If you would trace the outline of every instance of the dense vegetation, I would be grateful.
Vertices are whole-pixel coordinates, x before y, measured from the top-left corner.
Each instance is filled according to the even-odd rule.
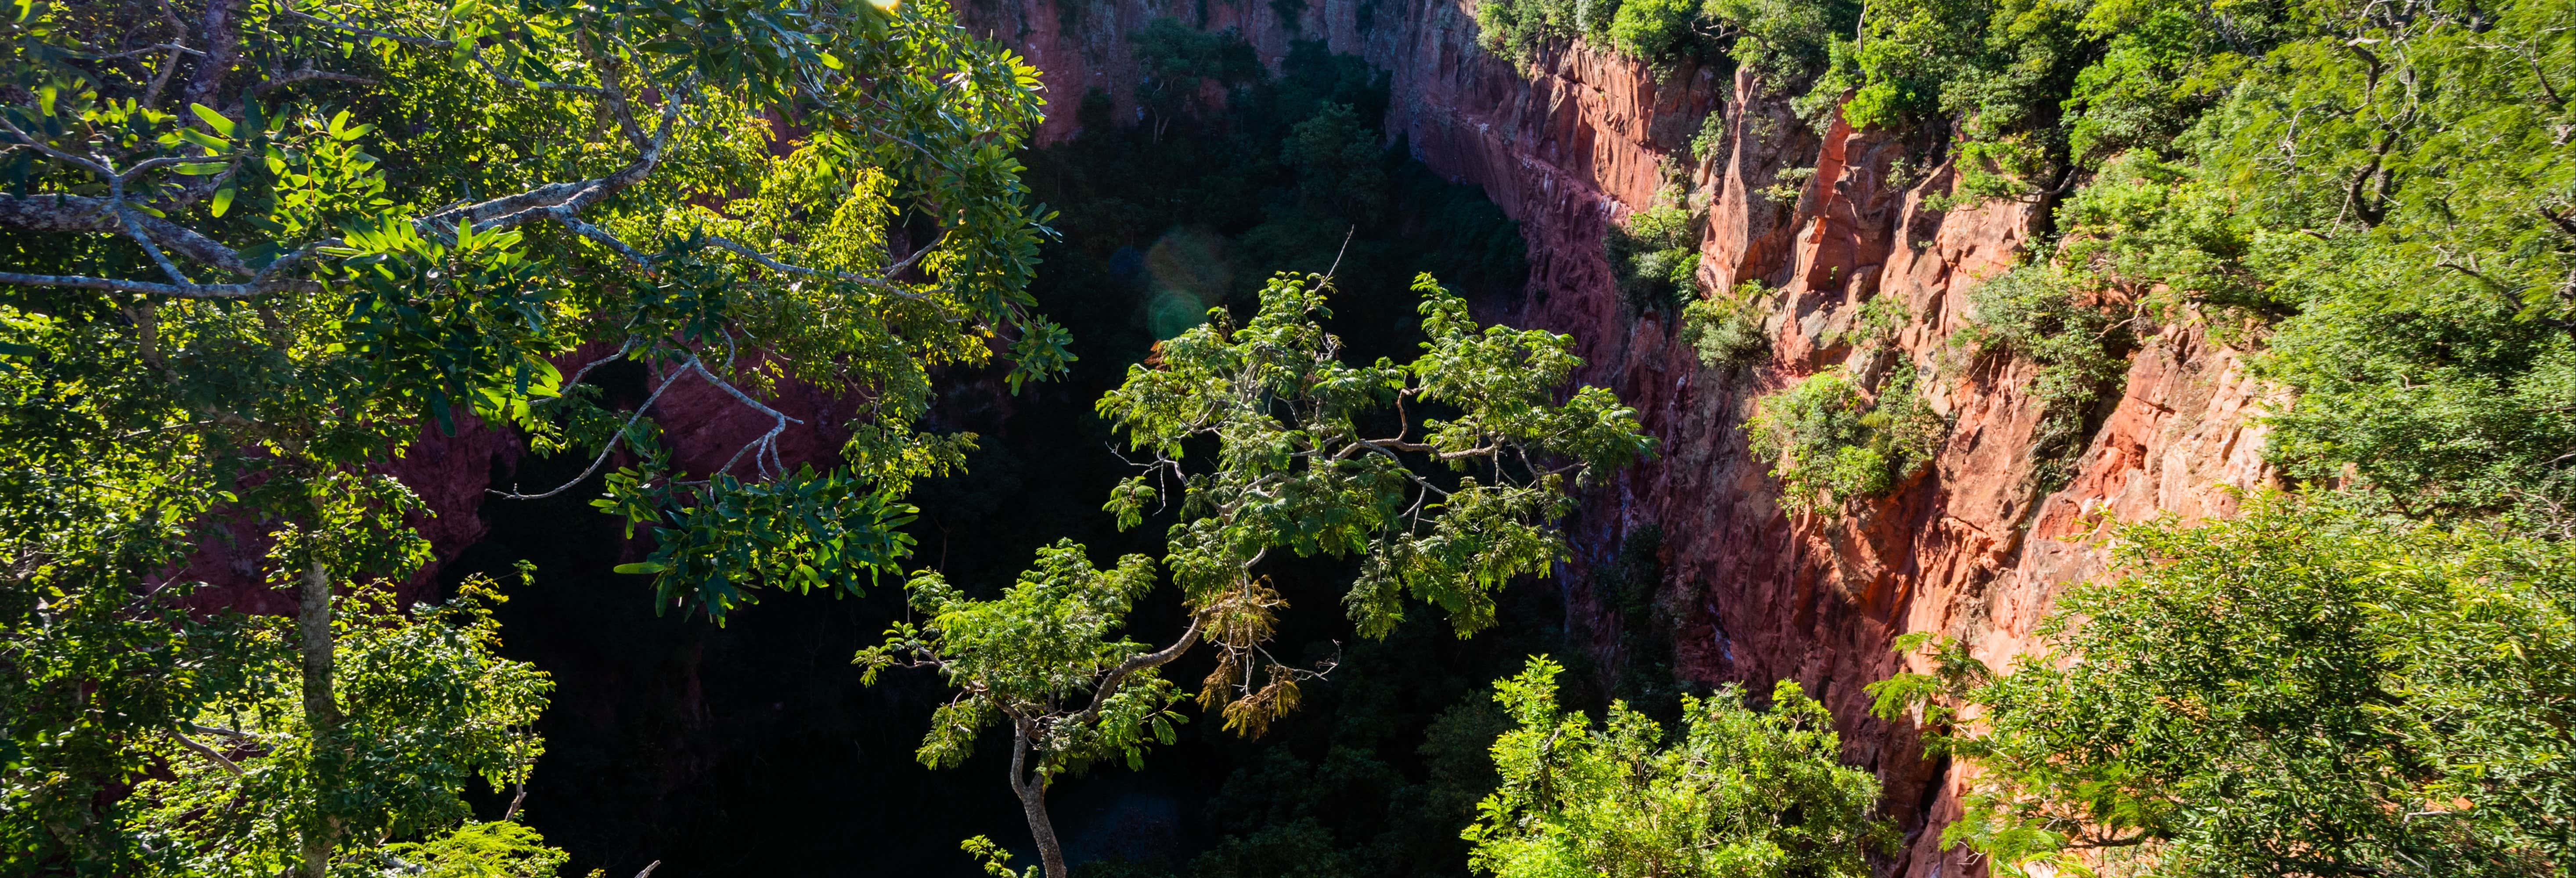
[[[8,18],[0,289],[0,471],[0,619],[1,855],[13,873],[321,875],[379,864],[471,872],[562,863],[523,827],[466,827],[469,784],[515,785],[541,747],[527,726],[546,698],[544,677],[493,655],[498,639],[478,601],[409,611],[355,585],[406,583],[428,558],[418,494],[383,467],[428,431],[506,424],[538,451],[625,458],[597,504],[651,531],[655,603],[719,618],[762,588],[854,590],[904,557],[900,500],[912,479],[952,466],[971,437],[917,433],[933,366],[1012,358],[1015,382],[1060,369],[1063,334],[1028,310],[1039,220],[1010,154],[1038,112],[1036,73],[1008,53],[960,34],[937,2],[886,9],[800,4],[223,3],[190,10],[148,3],[21,3]],[[751,396],[785,379],[852,389],[869,403],[838,468],[786,470],[768,433],[712,472],[681,472],[643,412],[608,407],[591,369],[620,361],[645,367],[656,385],[705,381],[782,428],[789,419]],[[191,548],[233,533],[268,549],[257,579],[296,590],[293,625],[241,619],[189,603]]]
[[[1460,637],[1495,626],[1495,589],[1567,557],[1555,523],[1573,507],[1569,492],[1644,455],[1653,441],[1638,434],[1635,413],[1602,388],[1584,387],[1555,403],[1576,364],[1570,338],[1540,330],[1478,329],[1465,304],[1426,275],[1417,280],[1427,340],[1415,361],[1355,367],[1340,361],[1341,341],[1321,329],[1329,278],[1281,274],[1263,288],[1259,312],[1239,329],[1223,315],[1159,344],[1160,364],[1132,367],[1126,382],[1097,404],[1135,450],[1151,454],[1143,474],[1118,483],[1105,507],[1125,528],[1176,502],[1163,560],[1128,554],[1112,571],[1094,570],[1082,545],[1066,540],[1039,551],[1038,563],[995,600],[970,600],[935,570],[916,575],[907,590],[927,621],[894,623],[884,643],[859,654],[870,678],[888,666],[935,668],[960,694],[935,714],[917,757],[934,768],[958,765],[987,725],[1011,729],[1010,787],[1022,801],[1047,878],[1069,875],[1044,799],[1056,776],[1118,757],[1136,767],[1149,747],[1174,744],[1181,690],[1160,671],[1204,640],[1216,654],[1197,701],[1221,715],[1225,729],[1255,736],[1298,706],[1304,685],[1333,671],[1333,658],[1302,666],[1281,661],[1270,650],[1285,602],[1262,563],[1273,554],[1362,558],[1343,603],[1362,636],[1382,640],[1404,621],[1406,596],[1435,605]],[[1157,566],[1170,572],[1189,619],[1169,645],[1150,646],[1126,637],[1126,618],[1155,583]],[[1215,442],[1215,464],[1196,473],[1182,463],[1186,444]],[[1452,415],[1413,422],[1405,406]]]
[[[2249,352],[2257,372],[2283,389],[2266,452],[2290,480],[2319,493],[2253,499],[2241,522],[2136,524],[2117,529],[2118,571],[2067,596],[2048,627],[2053,651],[1989,669],[1953,642],[1933,646],[1931,676],[1904,675],[1880,688],[1887,718],[1920,722],[1985,773],[1944,842],[1972,846],[2008,874],[2565,874],[2576,853],[2565,817],[2570,595],[2562,583],[2575,489],[2567,364],[2576,361],[2576,148],[2569,147],[2567,86],[2576,75],[2576,8],[2561,2],[2065,2],[1906,0],[1891,3],[1488,0],[1475,8],[1483,45],[1516,64],[1548,64],[1574,39],[1667,69],[1741,67],[1818,131],[1832,116],[1905,149],[1904,167],[1955,171],[1924,205],[1950,211],[2013,200],[2036,207],[2036,237],[2022,266],[1964,291],[1968,326],[1927,371],[1827,370],[1761,400],[1746,429],[1793,509],[1832,509],[1892,487],[1887,450],[1905,445],[1870,424],[1893,390],[2016,359],[2030,366],[2037,490],[2063,485],[2141,348],[2184,326]],[[1721,291],[1684,308],[1686,340],[1712,368],[1743,362],[1748,296]]]
[[[1109,95],[1057,96],[1083,134],[1049,150],[1023,149],[1041,106],[1034,70],[959,28],[938,2],[22,2],[0,17],[11,47],[0,94],[0,861],[13,875],[542,875],[591,865],[535,829],[601,820],[542,788],[565,737],[549,703],[624,704],[616,681],[572,693],[516,651],[525,640],[642,639],[750,621],[779,589],[851,597],[835,617],[886,631],[838,686],[902,664],[937,669],[938,681],[884,678],[929,765],[1003,764],[1047,878],[1073,871],[1048,803],[1092,767],[1185,765],[1213,787],[1188,845],[1084,855],[1092,876],[1683,875],[1861,875],[1890,851],[1874,781],[1840,762],[1834,719],[1795,686],[1711,691],[1677,682],[1657,527],[1638,523],[1567,592],[1512,586],[1564,559],[1571,490],[1648,450],[1631,413],[1597,388],[1568,392],[1570,341],[1470,319],[1524,281],[1517,229],[1385,139],[1386,81],[1357,60],[1298,43],[1274,73],[1241,40],[1159,20],[1126,39],[1147,75],[1118,119]],[[2042,489],[2065,477],[2138,348],[2165,328],[2197,322],[2286,389],[2269,453],[2310,494],[2253,497],[2242,521],[2114,527],[2115,571],[2072,592],[2043,631],[2049,651],[1992,668],[1952,641],[1910,640],[1932,670],[1879,683],[1879,711],[1984,772],[1945,835],[2010,874],[2565,874],[2576,857],[2569,503],[2576,502],[2576,195],[2564,88],[2576,87],[2576,7],[2550,2],[1491,0],[1474,11],[1484,46],[1525,65],[1578,38],[1663,66],[1740,66],[1814,127],[1836,115],[1956,174],[1930,210],[2021,200],[2040,217],[2027,263],[1968,292],[1957,357],[1925,370],[1886,355],[1904,309],[1873,299],[1835,340],[1863,355],[1759,400],[1745,428],[1790,509],[1829,516],[1919,478],[1947,429],[1925,401],[1956,363],[2029,362]],[[424,501],[390,466],[429,437],[505,430],[548,484],[494,502],[595,509],[584,565],[621,552],[627,592],[536,592],[535,537],[461,561],[426,603]],[[1712,369],[1765,358],[1766,290],[1698,291],[1696,218],[1672,195],[1613,229],[1603,252],[1633,309],[1678,311],[1685,345]],[[679,464],[650,410],[677,381],[703,384],[769,430],[711,468]],[[774,440],[794,418],[761,400],[796,383],[861,403],[833,459],[791,468]],[[1011,871],[1008,847],[924,817],[937,805],[866,788],[888,821],[959,869]],[[245,575],[297,599],[285,615],[243,616],[190,560],[222,540],[264,559]],[[904,762],[850,742],[893,723],[844,703],[838,726],[801,729],[846,761]],[[708,836],[810,806],[742,780]],[[559,631],[519,627],[503,594],[543,603]],[[591,737],[571,765],[639,776]],[[1606,619],[1563,618],[1572,588],[1599,601]],[[1176,679],[1203,673],[1196,712]]]
[[[1555,680],[1563,668],[1536,657],[1519,676],[1496,683],[1497,697],[1517,724],[1492,746],[1502,783],[1478,808],[1480,820],[1466,832],[1476,849],[1469,862],[1477,871],[1505,878],[1593,875],[1632,878],[1651,876],[1823,876],[1853,878],[1873,874],[1867,856],[1885,852],[1895,838],[1890,826],[1871,817],[1880,792],[1874,777],[1840,764],[1841,750],[1831,714],[1790,681],[1779,682],[1765,710],[1748,709],[1741,691],[1730,686],[1705,699],[1683,698],[1684,730],[1669,742],[1662,726],[1619,701],[1611,704],[1602,727],[1559,704]]]
[[[1950,643],[1930,643],[1935,674],[1905,675],[1873,687],[1888,718],[1914,714],[1942,732],[1935,745],[1972,758],[1989,771],[1943,839],[1977,849],[2015,876],[2108,862],[2145,875],[2288,875],[2342,874],[2562,875],[2576,853],[2576,783],[2566,731],[2576,713],[2576,551],[2487,525],[2433,526],[2355,510],[2347,497],[2257,496],[2240,519],[2191,526],[2171,519],[2121,527],[2116,549],[2119,575],[2072,590],[2043,634],[2051,647],[1996,672]]]

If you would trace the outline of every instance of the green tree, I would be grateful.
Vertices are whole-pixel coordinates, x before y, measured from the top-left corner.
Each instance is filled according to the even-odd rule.
[[[1729,686],[1707,699],[1683,697],[1684,730],[1670,742],[1660,725],[1615,701],[1603,725],[1558,705],[1555,680],[1562,667],[1544,658],[1534,658],[1519,676],[1495,683],[1496,697],[1517,724],[1492,745],[1503,785],[1479,805],[1480,820],[1467,830],[1473,869],[1502,878],[1693,876],[1865,876],[1873,873],[1866,857],[1894,849],[1893,827],[1870,816],[1880,794],[1875,777],[1839,763],[1841,745],[1830,713],[1789,680],[1776,684],[1767,711],[1747,708],[1742,691]]]
[[[1282,163],[1296,170],[1304,196],[1361,224],[1374,224],[1383,217],[1388,199],[1388,182],[1377,130],[1365,125],[1350,104],[1327,103],[1308,119],[1295,125],[1282,147]]]
[[[355,583],[410,578],[427,557],[418,498],[386,469],[426,428],[452,432],[475,420],[524,433],[534,451],[596,454],[584,479],[628,453],[600,505],[653,532],[656,601],[721,616],[761,587],[855,589],[904,554],[902,494],[913,477],[955,464],[970,438],[917,433],[934,366],[990,362],[1002,335],[1022,381],[1061,367],[1063,334],[1029,312],[1039,226],[1010,158],[1040,107],[1034,69],[958,30],[938,2],[894,6],[757,0],[668,3],[338,0],[300,5],[217,0],[197,10],[143,2],[23,3],[6,14],[0,142],[0,559],[0,662],[5,662],[0,825],[13,871],[128,875],[251,854],[251,839],[161,835],[147,818],[184,787],[136,783],[169,767],[164,731],[276,687],[232,663],[245,629],[179,614],[188,552],[231,522],[272,543],[264,578],[300,593],[293,637],[299,721],[266,720],[263,752],[296,756],[301,783],[334,795],[266,800],[298,852],[297,871],[314,878],[388,841],[434,843],[460,812],[425,792],[373,785],[372,741],[431,734],[440,714],[402,708],[402,691],[352,681],[340,591]],[[684,472],[661,446],[646,410],[673,381],[707,381],[774,427],[712,472]],[[792,419],[758,397],[786,380],[848,390],[867,401],[838,467],[787,472],[773,442]],[[648,371],[651,399],[619,412],[587,378],[620,358]],[[467,675],[472,651],[421,649],[388,674]],[[396,749],[421,781],[452,793],[463,775],[426,764],[455,754]]]
[[[2157,875],[2526,875],[2562,873],[2576,851],[2576,745],[2566,732],[2576,715],[2576,559],[2565,544],[2507,535],[2488,525],[2440,527],[2362,513],[2352,497],[2255,495],[2241,518],[2193,525],[2169,518],[2118,528],[2113,576],[2072,589],[2040,631],[2049,647],[1995,673],[1953,643],[1932,644],[1934,674],[1905,674],[1872,686],[1881,716],[1925,721],[1938,744],[1973,761],[1984,774],[1942,840],[1988,854],[2006,874],[2045,874],[2112,857]]]
[[[535,878],[565,860],[531,830],[508,820],[476,824],[462,793],[479,778],[496,791],[522,785],[544,745],[530,730],[553,684],[531,665],[497,657],[500,637],[487,605],[501,600],[489,580],[469,580],[454,601],[407,612],[381,587],[334,599],[333,733],[318,736],[307,723],[296,636],[284,620],[264,619],[233,636],[245,638],[239,684],[222,689],[158,738],[140,740],[167,772],[138,783],[131,798],[145,839],[156,869],[172,874],[275,875],[301,868],[317,817],[332,835],[363,839],[397,837],[429,840],[378,849],[386,860],[455,871],[476,870]]]
[[[1461,637],[1494,624],[1494,589],[1564,558],[1566,545],[1553,523],[1571,509],[1569,490],[1650,451],[1652,440],[1637,433],[1636,414],[1599,387],[1584,387],[1556,401],[1578,363],[1566,335],[1475,325],[1463,300],[1421,275],[1424,354],[1410,363],[1344,364],[1338,339],[1323,331],[1327,278],[1280,274],[1264,288],[1257,315],[1238,329],[1221,308],[1204,324],[1161,344],[1158,365],[1138,365],[1097,407],[1148,459],[1145,472],[1118,485],[1104,510],[1133,528],[1179,490],[1164,560],[1189,619],[1175,640],[1155,648],[1123,637],[1124,615],[1155,581],[1149,559],[1132,555],[1111,572],[1093,570],[1078,544],[1058,543],[998,599],[967,600],[935,573],[914,578],[911,598],[932,620],[892,626],[884,643],[857,655],[869,678],[894,665],[937,668],[961,694],[939,713],[917,756],[933,768],[955,765],[987,724],[1006,720],[1013,726],[1011,788],[1022,802],[1047,878],[1069,875],[1042,800],[1054,777],[1116,755],[1135,763],[1152,741],[1169,742],[1178,690],[1156,671],[1205,640],[1217,655],[1197,697],[1232,730],[1254,736],[1299,702],[1299,683],[1330,671],[1332,662],[1302,668],[1274,659],[1266,648],[1285,604],[1260,568],[1273,551],[1360,558],[1360,572],[1344,602],[1362,635],[1382,639],[1403,619],[1405,594],[1438,606]],[[1216,446],[1213,463],[1196,473],[1183,462],[1184,448],[1209,439]]]
[[[1055,778],[1116,757],[1137,768],[1148,745],[1173,742],[1173,725],[1184,720],[1169,708],[1185,696],[1158,670],[1188,648],[1189,639],[1157,650],[1126,637],[1122,630],[1134,603],[1152,591],[1158,580],[1152,558],[1127,555],[1111,571],[1094,569],[1081,546],[1067,540],[1039,549],[1036,562],[996,599],[974,601],[933,571],[918,572],[906,586],[911,605],[929,617],[923,623],[897,622],[884,643],[857,655],[869,686],[886,667],[930,667],[961,692],[935,712],[917,758],[935,770],[963,764],[983,730],[998,722],[1010,727],[1013,742],[1009,781],[1037,843],[1046,876],[1069,875],[1044,799]]]

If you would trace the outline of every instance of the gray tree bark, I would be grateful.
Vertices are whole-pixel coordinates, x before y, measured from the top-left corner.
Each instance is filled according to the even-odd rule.
[[[341,718],[333,691],[334,647],[332,628],[332,587],[327,567],[318,560],[311,562],[301,584],[298,623],[301,659],[303,708],[308,730],[317,753],[325,746],[336,746],[336,734]],[[317,814],[306,828],[302,845],[302,878],[325,878],[337,839],[337,820]]]

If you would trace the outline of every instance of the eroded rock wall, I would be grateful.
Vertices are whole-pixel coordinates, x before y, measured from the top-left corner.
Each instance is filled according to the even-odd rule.
[[[1969,291],[2016,261],[2039,216],[2033,204],[1991,203],[1943,211],[1926,207],[1955,177],[1886,137],[1829,122],[1820,133],[1748,78],[1695,68],[1659,76],[1637,63],[1580,46],[1558,47],[1522,70],[1475,48],[1471,0],[1326,0],[1290,22],[1267,6],[1117,0],[1064,17],[1053,0],[1028,0],[1026,7],[969,7],[968,18],[1022,49],[1048,73],[1056,104],[1045,138],[1073,134],[1070,105],[1092,87],[1124,103],[1138,75],[1119,34],[1161,15],[1239,32],[1274,65],[1292,40],[1320,38],[1391,73],[1394,99],[1384,126],[1438,171],[1478,185],[1525,228],[1533,271],[1526,296],[1507,320],[1573,333],[1588,364],[1585,380],[1614,387],[1663,442],[1659,457],[1593,492],[1575,526],[1576,558],[1564,577],[1580,603],[1589,567],[1613,558],[1629,533],[1652,523],[1663,532],[1664,606],[1676,627],[1680,672],[1703,681],[1795,679],[1830,705],[1843,724],[1850,757],[1880,774],[1908,842],[1893,871],[1917,877],[1979,873],[1961,853],[1938,851],[1938,830],[1957,814],[1960,771],[1922,760],[1914,730],[1867,718],[1864,686],[1903,668],[1890,642],[1914,630],[1958,636],[1995,664],[2033,648],[2032,630],[2065,586],[2102,570],[2098,531],[2106,521],[2230,515],[2237,489],[2271,483],[2261,427],[2248,416],[2268,398],[2239,355],[2190,322],[2154,328],[2132,356],[2125,389],[2088,439],[2062,488],[2042,495],[2032,364],[1966,351],[1949,340],[1966,323]],[[1927,473],[1835,519],[1784,513],[1766,467],[1750,455],[1740,427],[1757,397],[1835,365],[1875,374],[1903,358],[1933,378],[1933,404],[1953,425]],[[1756,279],[1779,291],[1768,298],[1773,351],[1767,362],[1720,371],[1699,365],[1666,313],[1638,311],[1622,301],[1601,251],[1605,224],[1646,206],[1674,182],[1709,218],[1701,244],[1703,288]],[[1865,301],[1894,295],[1912,317],[1890,348],[1857,349],[1840,339]],[[1695,161],[1688,143],[1706,124],[1718,127],[1715,153]]]

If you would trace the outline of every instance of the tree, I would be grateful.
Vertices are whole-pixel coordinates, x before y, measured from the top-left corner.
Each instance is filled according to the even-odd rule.
[[[1893,827],[1870,816],[1880,794],[1875,777],[1839,763],[1841,748],[1830,713],[1791,680],[1776,684],[1767,711],[1747,708],[1742,691],[1730,686],[1705,699],[1683,697],[1684,731],[1670,743],[1659,724],[1615,701],[1602,725],[1557,703],[1555,680],[1562,667],[1536,656],[1519,676],[1495,683],[1496,697],[1517,724],[1492,745],[1503,784],[1479,804],[1479,820],[1467,830],[1473,869],[1502,878],[1554,878],[1558,876],[1864,876],[1873,874],[1866,857],[1893,849]]]
[[[146,845],[151,868],[173,874],[278,874],[300,868],[318,821],[333,835],[360,838],[420,838],[428,841],[379,849],[380,861],[462,869],[470,861],[501,875],[540,878],[566,858],[512,818],[477,824],[461,793],[478,778],[497,791],[522,786],[544,745],[530,730],[553,684],[530,664],[498,658],[499,635],[487,605],[501,600],[490,580],[469,580],[454,601],[406,612],[381,587],[336,599],[332,689],[339,709],[332,736],[307,729],[299,657],[284,619],[253,620],[235,635],[250,660],[229,671],[242,676],[238,685],[224,687],[158,739],[142,739],[168,773],[139,782],[133,795],[144,837],[176,845]]]
[[[1009,783],[1039,844],[1045,875],[1068,875],[1045,804],[1045,791],[1055,778],[1116,757],[1138,768],[1146,746],[1174,741],[1173,725],[1184,720],[1169,708],[1185,696],[1157,671],[1189,646],[1187,641],[1156,650],[1122,635],[1127,613],[1158,582],[1152,558],[1129,554],[1112,570],[1093,569],[1083,547],[1068,540],[1040,549],[1035,564],[993,600],[970,600],[935,571],[921,571],[906,585],[912,606],[929,616],[925,623],[896,622],[885,643],[860,653],[864,682],[873,685],[880,670],[893,666],[933,668],[960,692],[936,711],[917,758],[935,770],[963,764],[981,730],[997,722],[1009,725],[1013,738]]]
[[[1039,113],[1035,70],[958,29],[939,2],[884,7],[805,0],[251,3],[215,0],[199,10],[136,2],[19,4],[1,25],[9,46],[0,119],[0,500],[0,660],[7,670],[5,799],[9,857],[35,871],[127,874],[182,843],[198,858],[234,840],[159,837],[142,819],[177,788],[133,784],[163,765],[163,730],[245,697],[253,675],[215,673],[242,630],[180,614],[190,550],[229,522],[274,545],[264,575],[301,593],[294,637],[301,721],[263,726],[311,750],[312,788],[347,791],[288,817],[307,877],[436,824],[388,792],[354,782],[373,715],[427,723],[419,712],[380,713],[376,689],[342,687],[341,590],[354,583],[407,580],[427,558],[417,496],[385,468],[425,429],[454,432],[473,420],[518,431],[541,454],[578,450],[592,463],[560,493],[626,455],[599,505],[655,533],[653,554],[630,569],[654,575],[658,602],[721,617],[761,587],[853,589],[899,563],[909,480],[956,464],[972,437],[917,433],[934,366],[989,363],[1007,345],[1013,386],[1063,365],[1063,333],[1031,313],[1026,292],[1043,215],[1026,201],[1011,154]],[[673,381],[707,381],[773,428],[711,472],[684,472],[661,447],[648,412]],[[773,441],[792,419],[758,400],[791,379],[865,400],[839,466],[787,472]],[[628,411],[587,380],[618,359],[646,370],[650,394]],[[419,653],[423,675],[467,658],[453,651]],[[341,810],[411,816],[350,821]]]
[[[1934,671],[1872,684],[1881,716],[1925,721],[1938,745],[1969,759],[1985,773],[1942,840],[1987,854],[2009,875],[2061,872],[2110,858],[2165,875],[2524,875],[2561,873],[2576,855],[2576,744],[2567,735],[2576,705],[2576,556],[2564,544],[2508,535],[2489,525],[2435,526],[2366,514],[2351,497],[2253,496],[2242,518],[2192,525],[2168,518],[2118,528],[2113,577],[2073,588],[2041,631],[2049,647],[1996,673],[1955,644],[1913,638],[1899,648],[1931,647]]]
[[[869,680],[891,665],[937,668],[960,693],[938,712],[917,758],[935,768],[958,764],[984,726],[1002,720],[1013,727],[1011,789],[1022,802],[1047,878],[1069,875],[1042,801],[1053,779],[1114,755],[1136,764],[1153,741],[1170,742],[1179,690],[1156,671],[1204,640],[1215,647],[1216,668],[1201,683],[1199,703],[1220,713],[1227,729],[1254,736],[1298,703],[1299,685],[1331,670],[1281,663],[1265,648],[1285,603],[1258,568],[1273,550],[1360,559],[1360,571],[1344,603],[1363,636],[1385,637],[1402,618],[1405,594],[1439,606],[1461,637],[1493,624],[1493,590],[1565,556],[1554,522],[1570,510],[1569,489],[1649,452],[1653,440],[1638,434],[1635,414],[1604,389],[1589,386],[1554,401],[1577,364],[1567,336],[1476,326],[1463,300],[1420,276],[1425,354],[1408,364],[1344,365],[1338,340],[1322,330],[1328,278],[1280,274],[1264,287],[1258,314],[1238,329],[1216,308],[1208,322],[1159,345],[1159,363],[1137,366],[1097,407],[1138,449],[1151,453],[1143,474],[1119,484],[1104,509],[1132,528],[1181,490],[1164,558],[1189,619],[1175,640],[1156,648],[1123,637],[1124,616],[1156,581],[1150,559],[1130,555],[1112,571],[1094,570],[1077,544],[1057,543],[997,599],[968,600],[936,573],[916,575],[907,588],[928,622],[894,624],[883,643],[856,656]],[[1216,445],[1214,463],[1198,473],[1183,465],[1184,448],[1209,439]],[[1432,405],[1453,416],[1418,420]]]

